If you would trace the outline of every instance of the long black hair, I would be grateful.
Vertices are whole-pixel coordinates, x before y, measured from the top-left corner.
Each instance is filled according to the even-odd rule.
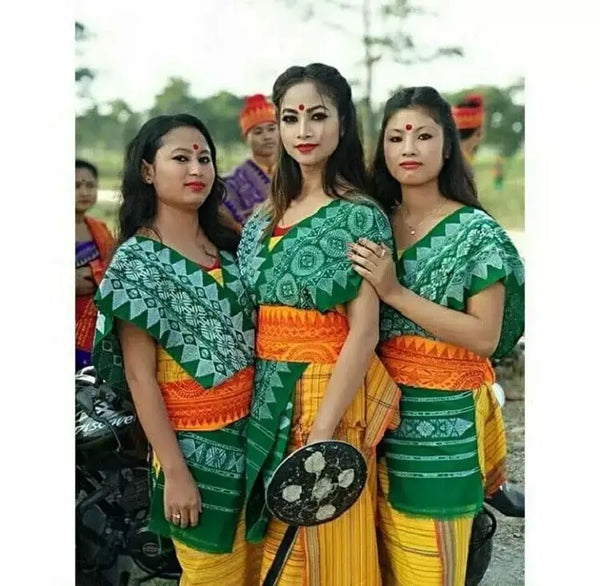
[[[365,166],[363,148],[359,137],[356,110],[353,103],[350,85],[336,68],[321,63],[314,63],[307,66],[291,66],[276,79],[273,88],[273,101],[276,107],[279,121],[281,116],[281,103],[284,96],[291,87],[304,82],[312,82],[320,93],[328,96],[336,105],[340,122],[340,137],[338,145],[327,161],[323,171],[322,184],[326,194],[333,198],[354,199],[350,192],[346,195],[339,189],[344,186],[350,186],[361,192],[369,194],[371,191]],[[272,184],[270,201],[272,216],[271,227],[278,223],[292,200],[299,196],[302,186],[302,176],[299,164],[292,158],[280,144],[278,165]]]
[[[375,198],[389,214],[402,202],[402,189],[397,180],[392,176],[387,167],[384,154],[384,141],[385,131],[390,118],[401,109],[417,108],[423,110],[438,124],[443,128],[444,144],[444,162],[438,177],[438,186],[442,195],[451,200],[483,210],[472,175],[465,162],[461,151],[458,132],[451,111],[451,105],[431,86],[404,88],[392,96],[385,104],[384,114],[372,168],[372,175],[375,188]]]
[[[192,127],[200,131],[207,141],[215,172],[215,181],[206,199],[198,211],[199,223],[206,235],[217,248],[234,253],[236,252],[240,237],[234,226],[222,211],[221,206],[226,190],[224,182],[218,174],[215,145],[206,126],[196,117],[186,114],[163,115],[152,118],[145,123],[127,146],[124,163],[124,169],[121,189],[122,201],[119,210],[119,244],[131,237],[141,228],[151,229],[156,232],[152,225],[157,213],[157,199],[154,186],[145,182],[142,173],[143,160],[150,165],[154,162],[156,153],[161,146],[164,135],[175,128],[184,127]]]
[[[96,180],[98,179],[98,170],[96,166],[89,162],[85,160],[81,159],[75,159],[75,169],[85,169],[89,170]]]

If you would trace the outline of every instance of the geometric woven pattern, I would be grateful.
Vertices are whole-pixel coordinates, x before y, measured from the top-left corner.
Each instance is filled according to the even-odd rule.
[[[493,356],[499,358],[509,353],[524,332],[524,267],[521,257],[504,229],[494,220],[481,210],[466,206],[457,210],[444,219],[420,240],[405,250],[397,262],[397,270],[401,284],[422,297],[445,307],[460,311],[464,310],[468,299],[500,280],[505,286],[505,301],[502,330],[499,344]],[[381,312],[381,341],[402,335],[416,335],[435,340],[434,336],[389,306],[383,305]]]
[[[134,236],[119,247],[99,287],[95,300],[99,310],[94,347],[94,362],[101,377],[117,389],[126,390],[126,385],[119,342],[114,330],[115,318],[132,323],[153,337],[184,370],[206,389],[213,387],[253,363],[254,341],[253,311],[249,296],[245,293],[233,255],[219,250],[223,279],[222,286],[210,274],[169,247],[146,237]]]
[[[358,201],[334,200],[321,208],[314,214],[293,226],[270,251],[267,246],[268,238],[261,238],[270,219],[260,210],[252,216],[244,228],[238,256],[244,282],[247,288],[251,290],[257,305],[285,305],[303,309],[317,309],[325,311],[338,304],[347,302],[355,297],[362,279],[353,269],[351,261],[347,258],[348,243],[356,243],[360,236],[392,246],[392,233],[388,219],[374,201],[361,196]]]
[[[447,343],[416,336],[404,335],[379,343],[377,352],[391,376],[398,384],[438,390],[471,390],[479,388],[484,382],[494,383],[495,377],[490,361],[464,348]]]
[[[265,487],[275,469],[284,458],[288,444],[293,413],[294,391],[296,383],[308,365],[303,363],[281,362],[257,359],[253,403],[247,431],[246,460],[246,538],[251,542],[258,542],[264,537],[264,533],[269,517],[264,498]]]
[[[483,497],[483,484],[479,458],[474,395],[472,391],[431,391],[403,386],[400,406],[402,421],[398,429],[388,431],[383,442],[390,484],[389,499],[395,509],[410,514],[445,519],[473,515],[481,508]]]
[[[165,520],[164,507],[164,493],[165,479],[162,469],[154,469],[149,529],[166,537],[178,540],[199,551],[223,554],[231,552],[244,498],[244,453],[247,418],[244,418],[220,430],[205,432],[177,432],[177,439],[189,471],[200,490],[202,501],[201,521],[196,527],[181,529]]]

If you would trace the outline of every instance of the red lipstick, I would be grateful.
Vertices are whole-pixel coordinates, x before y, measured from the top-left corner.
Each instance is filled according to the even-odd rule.
[[[301,153],[306,154],[312,152],[318,145],[319,144],[309,143],[303,143],[296,146],[296,147]]]
[[[404,161],[399,165],[403,168],[408,170],[412,170],[416,169],[423,164],[420,163],[420,162],[412,160],[407,160],[409,161]]]
[[[188,187],[193,191],[198,192],[203,190],[206,186],[207,185],[203,183],[198,181],[199,182],[189,182],[184,185]]]

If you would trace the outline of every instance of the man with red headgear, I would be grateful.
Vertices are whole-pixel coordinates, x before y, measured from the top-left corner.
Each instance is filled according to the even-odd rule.
[[[452,107],[452,113],[459,132],[461,144],[461,148],[466,161],[471,165],[473,164],[473,159],[477,149],[483,138],[484,120],[485,115],[482,96],[478,95],[468,95],[463,101]]]
[[[260,93],[247,98],[241,111],[239,121],[243,140],[247,143],[251,150],[251,157],[224,178],[227,188],[226,198],[224,204],[237,222],[243,225],[256,206],[264,201],[267,197],[276,162],[279,135],[276,120],[275,106]]]

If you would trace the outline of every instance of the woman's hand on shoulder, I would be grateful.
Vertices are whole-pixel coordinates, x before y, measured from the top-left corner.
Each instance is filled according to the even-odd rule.
[[[385,302],[391,298],[399,287],[395,264],[392,251],[384,244],[380,245],[362,237],[357,243],[349,243],[348,257],[351,261],[354,269],[358,274],[362,276],[373,286],[381,300]]]

